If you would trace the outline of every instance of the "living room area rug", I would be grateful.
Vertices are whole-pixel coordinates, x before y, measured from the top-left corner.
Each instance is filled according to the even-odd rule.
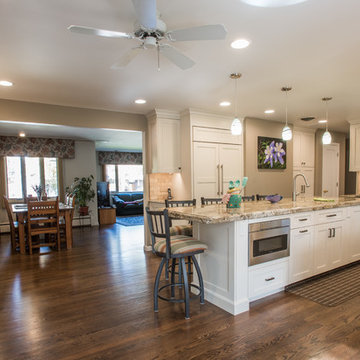
[[[116,223],[125,226],[133,226],[144,225],[144,217],[142,216],[130,216],[128,217],[117,217],[116,219]]]
[[[336,306],[356,296],[360,296],[360,264],[358,263],[353,265],[311,280],[292,286],[287,287],[286,291],[291,293],[308,299],[323,305],[331,307]]]

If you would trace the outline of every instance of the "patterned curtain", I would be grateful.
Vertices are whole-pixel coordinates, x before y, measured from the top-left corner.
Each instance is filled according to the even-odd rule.
[[[0,156],[17,156],[40,157],[53,157],[67,159],[71,159],[75,158],[75,140],[46,138],[22,138],[14,136],[0,136]]]
[[[102,165],[107,165],[111,164],[120,165],[130,164],[135,165],[141,165],[142,163],[142,153],[132,152],[124,152],[104,151],[99,151],[98,154],[99,164]]]

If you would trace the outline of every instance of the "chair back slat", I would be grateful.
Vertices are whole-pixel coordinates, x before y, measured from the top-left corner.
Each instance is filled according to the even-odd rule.
[[[272,195],[264,195],[256,194],[256,199],[257,201],[261,200],[265,200],[267,196],[274,196]]]
[[[165,204],[166,208],[173,207],[187,207],[196,206],[196,199],[188,200],[171,200],[165,199]]]
[[[220,204],[222,203],[222,198],[209,198],[201,197],[201,205],[205,205]]]
[[[13,216],[13,214],[11,210],[8,198],[5,196],[3,196],[3,198],[7,214],[11,231],[15,231],[14,221]]]
[[[255,195],[251,195],[253,196],[242,196],[242,201],[255,201]]]

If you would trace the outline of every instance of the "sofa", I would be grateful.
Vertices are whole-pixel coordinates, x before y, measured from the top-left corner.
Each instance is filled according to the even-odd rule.
[[[143,215],[143,192],[122,192],[120,193],[113,193],[112,196],[113,205],[117,206],[116,207],[116,216],[137,215]]]

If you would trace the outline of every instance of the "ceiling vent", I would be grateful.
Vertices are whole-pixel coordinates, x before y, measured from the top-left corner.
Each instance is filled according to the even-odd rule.
[[[313,116],[309,116],[307,117],[302,117],[301,120],[306,122],[314,120],[316,118]]]

